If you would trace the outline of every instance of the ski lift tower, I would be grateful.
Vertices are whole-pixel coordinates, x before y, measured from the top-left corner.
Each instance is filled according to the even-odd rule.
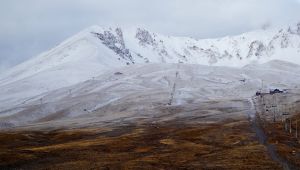
[[[278,105],[274,104],[271,106],[273,109],[273,121],[275,124],[276,120],[276,112],[277,106]]]
[[[288,131],[288,127],[287,120],[290,115],[291,114],[287,112],[283,112],[282,115],[284,119],[284,127],[285,131]]]

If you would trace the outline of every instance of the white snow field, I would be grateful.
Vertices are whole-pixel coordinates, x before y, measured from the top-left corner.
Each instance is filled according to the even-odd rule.
[[[1,74],[0,79],[0,128],[42,124],[52,126],[59,126],[92,125],[92,122],[125,122],[125,120],[151,118],[151,122],[161,116],[157,121],[163,121],[195,114],[204,114],[203,120],[209,121],[209,114],[240,113],[249,104],[248,100],[262,85],[262,80],[265,88],[298,89],[300,82],[300,48],[300,23],[283,29],[259,30],[236,36],[214,39],[199,40],[182,37],[173,37],[152,33],[144,29],[138,28],[131,29],[90,27],[65,41],[54,48]],[[175,114],[169,114],[170,109],[177,109]]]
[[[41,94],[19,103],[9,103],[9,109],[2,110],[0,114],[0,120],[2,127],[7,127],[29,125],[47,125],[51,127],[72,126],[95,126],[95,124],[112,123],[121,123],[133,121],[165,121],[179,118],[186,119],[191,118],[190,122],[194,121],[193,117],[201,117],[201,121],[216,121],[220,118],[237,118],[244,115],[243,111],[250,108],[248,100],[261,88],[262,80],[264,80],[264,88],[294,89],[300,87],[300,75],[298,74],[300,70],[300,66],[280,61],[272,61],[265,64],[253,64],[242,68],[218,67],[214,67],[201,65],[179,64],[143,64],[126,67],[107,72],[93,79],[74,85]],[[5,96],[9,96],[7,88]],[[277,65],[283,66],[278,68]]]

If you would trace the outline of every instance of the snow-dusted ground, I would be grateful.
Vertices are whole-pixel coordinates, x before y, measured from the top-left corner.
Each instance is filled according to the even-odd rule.
[[[16,125],[18,126],[30,124],[34,125],[55,127],[68,126],[66,127],[87,126],[92,126],[96,124],[111,123],[116,123],[136,121],[160,121],[175,120],[179,118],[188,120],[192,122],[196,120],[205,122],[216,121],[226,118],[238,118],[245,115],[245,110],[249,109],[249,100],[262,85],[262,79],[264,88],[297,89],[300,85],[300,66],[285,62],[276,60],[263,64],[254,64],[248,65],[242,68],[222,67],[214,67],[201,65],[179,64],[148,64],[134,65],[107,72],[93,79],[74,85],[41,94],[28,100],[10,103],[6,109],[0,112],[0,121],[3,127]],[[192,119],[196,117],[201,117],[202,120]],[[169,106],[171,97],[173,100]],[[10,96],[7,92],[6,96]]]
[[[164,36],[139,28],[126,29],[116,28],[105,28],[94,26],[86,29],[50,50],[1,74],[0,79],[0,126],[4,127],[49,121],[70,119],[87,118],[94,120],[95,115],[97,121],[114,120],[126,117],[159,115],[166,107],[177,107],[187,106],[199,111],[202,102],[237,101],[243,104],[227,104],[236,106],[244,104],[244,100],[250,98],[263,84],[265,89],[270,88],[284,88],[297,89],[299,84],[300,44],[300,23],[283,29],[259,30],[236,36],[213,39],[196,40],[192,38]],[[120,71],[124,74],[114,74]],[[285,62],[273,59],[289,61]]]

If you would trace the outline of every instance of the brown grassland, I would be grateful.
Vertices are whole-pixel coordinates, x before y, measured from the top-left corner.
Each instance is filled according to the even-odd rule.
[[[291,134],[289,130],[287,130],[286,132],[284,123],[280,121],[275,122],[277,123],[268,122],[264,122],[264,128],[266,133],[268,137],[268,142],[276,147],[278,153],[281,157],[297,167],[300,167],[300,132],[298,132],[298,140],[295,135],[296,129],[296,127],[295,120],[299,120],[300,120],[300,114],[297,114],[291,119],[295,121],[292,124],[292,129]],[[298,127],[300,131],[300,121],[298,121]]]
[[[249,123],[247,120],[229,120],[216,124],[185,124],[184,122],[176,121],[157,124],[130,125],[107,128],[91,128],[70,130],[40,131],[26,131],[0,132],[0,169],[88,169],[244,169],[281,169],[280,165],[275,162],[269,157],[265,147],[258,143]]]

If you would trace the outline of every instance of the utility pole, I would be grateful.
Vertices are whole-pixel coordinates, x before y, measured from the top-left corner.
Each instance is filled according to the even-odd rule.
[[[274,103],[276,107],[275,108],[275,115],[277,119],[278,117],[279,111],[278,107],[279,109],[279,106],[277,102],[277,96],[275,92],[274,97]]]
[[[296,128],[295,137],[298,138],[298,120],[296,120]]]
[[[262,103],[263,107],[262,110],[263,108],[263,113],[266,114],[266,105],[265,98],[263,94],[261,94],[262,96]]]
[[[289,131],[288,130],[287,119],[285,119],[285,132]]]
[[[291,105],[289,109],[290,111],[291,116],[292,115],[294,111],[294,103],[291,103]]]
[[[285,112],[287,113],[283,113],[284,119],[284,128],[285,132],[288,132],[288,126],[287,122],[288,118],[287,118],[289,115],[289,113]]]
[[[290,117],[290,130],[289,131],[291,135],[292,133],[292,119]]]
[[[272,98],[273,100],[272,104],[273,103],[272,105],[273,109],[273,122],[276,122],[276,118],[277,114],[276,110],[277,108],[276,95],[275,93]]]
[[[282,122],[284,122],[285,116],[288,115],[287,108],[287,104],[283,104],[283,107],[281,111],[282,118]]]
[[[262,115],[263,113],[265,116],[266,112],[266,107],[265,100],[263,92],[263,81],[261,78],[261,85],[260,96],[262,100],[262,109],[261,107],[262,111]]]
[[[275,110],[276,106],[277,105],[272,105],[273,111],[273,121],[275,124],[276,120],[276,108]]]

